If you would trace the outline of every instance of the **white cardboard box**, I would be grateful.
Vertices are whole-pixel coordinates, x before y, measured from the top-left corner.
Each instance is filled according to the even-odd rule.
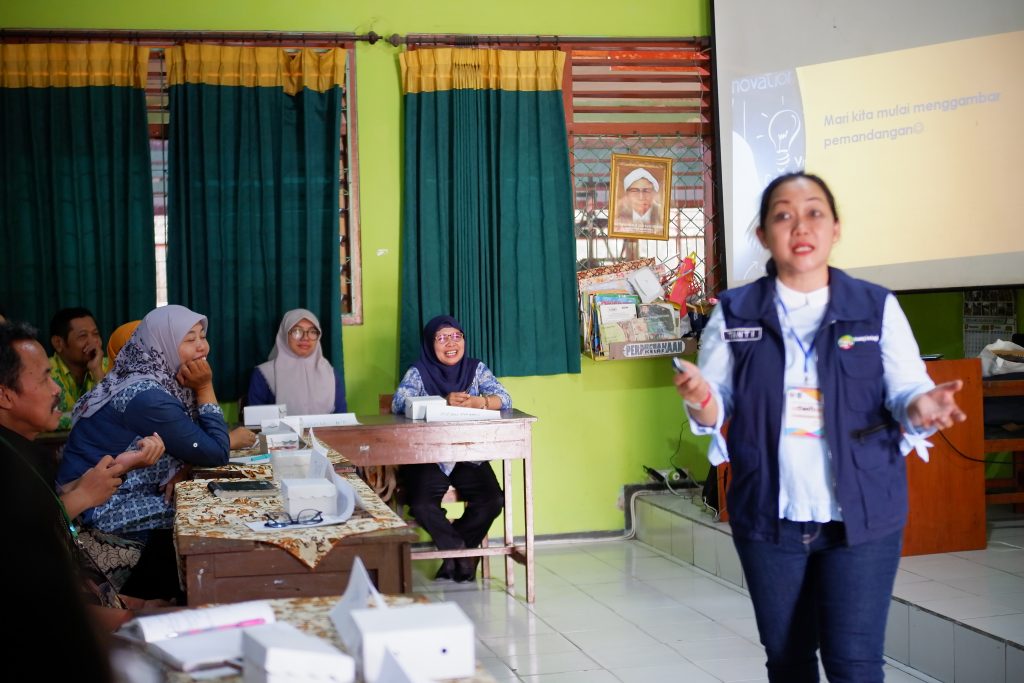
[[[298,433],[289,430],[285,433],[270,433],[262,435],[266,443],[266,448],[268,451],[281,450],[298,450],[300,446],[300,438]]]
[[[410,397],[406,399],[405,410],[405,416],[410,419],[421,420],[426,418],[426,410],[428,405],[447,405],[447,401],[443,397],[437,396],[420,396],[416,397]]]
[[[288,623],[278,622],[271,624],[246,629],[243,636],[243,679],[245,683],[295,683],[313,681],[328,683],[353,683],[355,676],[355,664],[353,659],[322,639],[303,633]]]
[[[270,450],[270,461],[272,468],[274,481],[279,483],[284,479],[300,479],[307,478],[310,472],[313,453],[312,449],[301,449],[297,450]]]
[[[245,426],[261,426],[264,420],[278,420],[287,415],[286,404],[271,404],[269,405],[257,405],[245,406],[243,410],[243,421]]]
[[[325,514],[332,515],[336,514],[338,490],[334,484],[325,478],[301,479],[289,479],[281,480],[281,493],[285,509],[289,515],[294,517],[304,510],[317,510]]]
[[[381,671],[385,650],[390,650],[397,659],[429,679],[442,679],[471,677],[475,672],[474,628],[471,621],[456,603],[444,602],[424,605],[414,605],[381,609],[360,609],[351,611],[351,616],[359,632],[361,643],[360,654],[363,677],[366,683],[375,683]]]

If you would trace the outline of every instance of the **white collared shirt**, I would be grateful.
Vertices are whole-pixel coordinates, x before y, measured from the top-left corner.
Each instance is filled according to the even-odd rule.
[[[886,395],[885,406],[904,429],[901,451],[905,455],[912,449],[926,462],[929,443],[924,440],[936,430],[917,430],[909,422],[905,413],[912,398],[936,386],[928,376],[908,322],[894,296],[890,293],[885,301],[880,339]],[[824,522],[843,519],[834,494],[826,440],[787,436],[781,428],[778,447],[780,479],[779,517],[795,521]],[[790,289],[776,279],[776,310],[783,332],[786,365],[782,390],[787,386],[818,386],[817,351],[810,346],[821,324],[829,299],[829,287],[805,293]],[[713,312],[703,332],[699,365],[719,407],[717,424],[710,427],[700,425],[689,414],[692,433],[713,436],[707,457],[714,466],[728,460],[728,450],[721,432],[722,424],[733,408],[733,357],[728,343],[722,341],[724,317],[719,306]],[[800,337],[803,348],[811,352],[805,371],[804,354],[793,335]]]

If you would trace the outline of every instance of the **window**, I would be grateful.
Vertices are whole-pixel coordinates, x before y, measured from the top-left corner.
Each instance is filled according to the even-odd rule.
[[[341,118],[339,206],[340,210],[338,230],[341,271],[339,275],[339,287],[343,324],[362,324],[361,273],[359,254],[358,190],[355,169],[357,165],[356,123],[354,107],[350,107],[355,88],[354,50],[350,49],[346,63],[346,86],[343,92]],[[171,46],[171,41],[155,41],[151,55],[146,92],[152,170],[154,205],[155,256],[157,275],[157,307],[168,303],[166,262],[167,240],[167,135],[169,120],[169,107],[163,47]],[[295,48],[325,46],[326,42],[293,43]],[[260,40],[259,45],[274,44],[288,49],[289,44],[271,40]],[[188,42],[202,42],[202,36],[188,37]],[[228,41],[237,45],[258,44],[253,42]]]
[[[714,149],[711,106],[712,90],[709,49],[701,40],[668,44],[610,45],[602,43],[562,45],[569,55],[568,78],[564,87],[575,195],[575,226],[577,249],[577,270],[648,257],[672,266],[692,252],[697,254],[697,271],[708,295],[716,291],[720,280],[715,235]],[[613,239],[608,236],[610,163],[613,153],[673,158],[673,176],[670,196],[668,240]]]

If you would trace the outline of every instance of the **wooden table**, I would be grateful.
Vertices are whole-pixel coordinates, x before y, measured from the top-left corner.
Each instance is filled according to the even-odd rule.
[[[500,420],[453,422],[427,422],[394,415],[357,415],[359,425],[315,429],[315,436],[359,467],[469,461],[502,460],[504,507],[504,543],[483,548],[452,550],[417,551],[412,555],[417,559],[503,555],[505,559],[506,585],[510,594],[514,594],[514,561],[523,564],[526,572],[526,598],[531,604],[535,598],[534,567],[534,535],[532,493],[532,425],[537,418],[517,410],[502,411]],[[513,526],[512,460],[522,460],[525,546],[517,546],[514,541]]]
[[[335,540],[333,546],[312,569],[282,547],[258,541],[177,533],[176,544],[185,579],[188,604],[193,606],[211,603],[228,603],[248,600],[333,595],[344,591],[356,556],[360,557],[380,591],[386,593],[409,593],[412,588],[410,546],[419,537],[407,525],[392,528],[384,528]],[[368,489],[365,495],[374,495]]]

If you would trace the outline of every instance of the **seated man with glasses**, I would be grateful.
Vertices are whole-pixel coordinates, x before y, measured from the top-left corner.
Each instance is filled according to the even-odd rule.
[[[320,343],[321,327],[317,317],[307,309],[294,309],[285,314],[267,362],[260,364],[251,375],[246,405],[286,404],[288,415],[308,415],[346,412],[344,376],[323,355]]]
[[[505,497],[488,462],[443,463],[402,465],[398,472],[405,499],[414,518],[430,534],[439,551],[478,547],[502,509]],[[461,323],[449,316],[437,316],[427,323],[422,332],[420,358],[408,369],[393,396],[392,411],[397,414],[404,414],[406,399],[416,396],[444,396],[450,406],[509,411],[512,407],[511,397],[484,362],[466,355],[466,339]],[[444,560],[434,579],[466,582],[475,580],[478,557],[465,557]],[[463,515],[452,523],[448,521],[441,502],[449,487],[454,487],[466,505]]]

